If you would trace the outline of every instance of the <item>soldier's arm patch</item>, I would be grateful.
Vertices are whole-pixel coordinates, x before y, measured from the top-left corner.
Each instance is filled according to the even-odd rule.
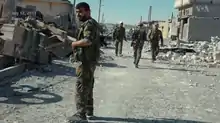
[[[84,39],[83,39],[85,42],[92,43],[92,41],[93,41],[95,37],[93,36],[95,36],[94,33],[95,35],[94,30],[95,32],[94,28],[95,28],[93,24],[89,22],[88,22],[83,31]]]

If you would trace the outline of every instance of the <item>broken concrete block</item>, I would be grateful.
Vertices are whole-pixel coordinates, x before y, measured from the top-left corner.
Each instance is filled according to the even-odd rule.
[[[26,34],[25,38],[26,36],[24,45],[21,49],[21,51],[20,58],[24,59],[29,60],[29,56],[31,55],[30,48],[31,50],[31,45],[33,41],[32,39],[33,35],[33,30],[29,29],[27,29],[27,36]]]
[[[177,60],[180,56],[180,54],[178,53],[173,53],[171,60]]]
[[[13,41],[17,43],[15,44],[23,45],[24,44],[27,33],[27,31],[24,27],[20,26],[15,26],[14,34],[13,37]]]
[[[215,62],[219,62],[220,60],[220,52],[216,52],[213,54],[213,58]]]
[[[37,60],[37,54],[39,49],[40,37],[39,33],[35,30],[33,30],[33,35],[31,45],[29,57],[29,61],[30,60],[34,62],[38,61]]]
[[[14,58],[15,54],[15,49],[16,47],[15,42],[11,41],[7,40],[9,41],[5,41],[4,45],[3,52],[2,54],[8,56],[13,56]]]

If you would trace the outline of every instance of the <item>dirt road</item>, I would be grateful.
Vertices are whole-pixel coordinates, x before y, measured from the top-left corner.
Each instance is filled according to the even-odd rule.
[[[220,122],[220,75],[220,70],[204,68],[198,66],[190,67],[169,64],[159,61],[152,63],[149,58],[150,54],[144,53],[140,64],[140,68],[136,69],[133,64],[132,51],[128,43],[125,43],[123,57],[114,57],[114,49],[110,48],[104,49],[106,59],[105,63],[101,63],[100,67],[97,68],[96,73],[96,80],[94,93],[95,99],[95,115],[98,116],[96,120],[90,122],[124,122],[149,123],[156,121],[166,123],[170,123],[177,122],[186,123],[194,121],[198,123],[207,122],[211,122],[216,123]],[[69,61],[55,61],[56,64],[48,67],[48,71],[37,70],[28,72],[19,77],[12,78],[13,84],[5,86],[0,88],[0,120],[5,121],[5,123],[63,123],[67,117],[75,113],[74,94],[74,84],[76,80],[74,74],[74,70],[68,62]]]

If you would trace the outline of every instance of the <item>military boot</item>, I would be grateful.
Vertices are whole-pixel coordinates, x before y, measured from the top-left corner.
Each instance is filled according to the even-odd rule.
[[[95,118],[94,115],[94,114],[93,110],[88,110],[86,114],[87,115],[87,119],[92,120]]]
[[[94,114],[93,110],[87,110],[86,115],[89,117],[94,116]]]
[[[68,118],[67,119],[67,123],[88,123],[87,119],[85,114],[81,114],[77,113],[72,116]]]

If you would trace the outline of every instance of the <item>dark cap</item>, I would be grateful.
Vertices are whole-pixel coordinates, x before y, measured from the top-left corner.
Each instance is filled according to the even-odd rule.
[[[143,23],[141,21],[139,24],[138,22],[138,26],[143,26]]]
[[[85,10],[89,10],[90,12],[90,7],[88,3],[84,2],[81,2],[76,5],[76,9],[83,8],[85,8]]]

